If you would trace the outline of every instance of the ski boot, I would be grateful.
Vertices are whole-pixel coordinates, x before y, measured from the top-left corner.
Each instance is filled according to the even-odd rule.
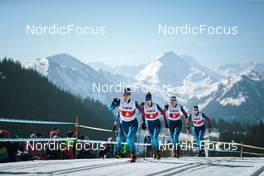
[[[175,158],[179,158],[180,156],[180,147],[181,146],[177,145],[173,152],[174,155],[173,155]]]
[[[118,152],[115,157],[115,158],[120,159],[118,158],[122,158],[122,152]]]
[[[180,157],[180,150],[178,149],[174,149],[173,153],[173,157],[178,158]]]
[[[204,149],[200,149],[199,152],[198,156],[201,157],[205,157],[205,153]]]
[[[157,157],[156,158],[157,160],[161,159],[161,154],[160,150],[158,150],[156,151]]]
[[[136,162],[137,157],[136,154],[131,154],[131,158],[130,161],[131,163]]]
[[[153,156],[152,154],[153,158],[153,159],[157,159],[157,151],[155,150],[153,150]]]

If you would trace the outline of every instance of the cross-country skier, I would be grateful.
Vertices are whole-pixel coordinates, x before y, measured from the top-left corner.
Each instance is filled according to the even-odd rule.
[[[193,112],[189,115],[189,119],[193,122],[194,131],[197,145],[199,146],[199,156],[202,156],[204,152],[203,146],[204,146],[202,142],[204,139],[205,129],[205,125],[204,121],[206,120],[208,123],[208,127],[209,127],[208,131],[210,134],[211,130],[211,121],[209,117],[202,112],[200,112],[198,106],[194,106],[193,108]]]
[[[183,114],[185,118],[186,128],[188,131],[189,129],[188,116],[185,110],[182,105],[178,104],[177,101],[176,96],[171,96],[170,99],[170,103],[165,105],[164,110],[166,111],[166,115],[168,119],[168,125],[170,132],[170,133],[174,147],[173,153],[174,157],[180,158],[179,136],[182,128],[182,126],[181,114]]]
[[[117,107],[118,109],[118,115],[117,115],[115,120],[113,128],[114,132],[117,127],[117,123],[119,122],[118,138],[118,142],[117,147],[118,153],[120,153],[122,148],[122,143],[123,137],[125,137],[130,149],[131,154],[131,158],[130,162],[135,162],[136,160],[136,150],[135,141],[136,133],[138,129],[138,122],[136,118],[136,115],[139,110],[140,113],[140,107],[137,101],[133,100],[131,97],[131,89],[129,88],[125,88],[124,91],[122,99],[114,98],[112,103],[110,107],[110,110],[116,110]]]
[[[158,136],[159,136],[161,128],[161,122],[159,118],[160,113],[163,117],[165,125],[166,128],[167,126],[167,124],[164,110],[157,104],[152,102],[152,97],[151,93],[147,93],[145,99],[145,103],[143,103],[141,104],[143,120],[142,125],[142,129],[146,129],[146,125],[147,123],[147,127],[150,134],[151,139],[151,143],[153,152],[153,158],[158,159],[160,159],[161,155],[160,153]],[[146,120],[146,124],[145,122]]]
[[[110,109],[111,113],[112,111],[114,115],[114,125],[112,130],[115,134],[117,126],[120,122],[121,124],[119,111],[118,104],[120,104],[120,99],[116,98],[114,98],[111,104],[109,109]],[[117,144],[116,144],[114,148],[115,148],[114,156],[117,158],[121,158],[122,156],[121,150],[122,146],[122,142],[124,137],[123,130],[121,129],[121,125],[119,125],[118,133],[118,137],[116,137]]]

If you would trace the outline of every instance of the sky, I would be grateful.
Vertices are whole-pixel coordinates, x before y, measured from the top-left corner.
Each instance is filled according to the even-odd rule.
[[[0,18],[0,57],[11,57],[24,62],[38,58],[41,58],[61,53],[66,53],[76,57],[86,63],[91,62],[99,61],[112,66],[126,64],[137,65],[150,62],[155,57],[165,52],[172,51],[179,55],[183,54],[192,56],[199,62],[209,67],[216,67],[223,64],[230,63],[259,62],[263,62],[264,54],[264,25],[263,21],[264,17],[264,1],[234,0],[230,1],[224,0],[211,0],[196,2],[197,1],[147,0],[121,1],[117,0],[74,0],[59,0],[55,1],[49,0],[39,1],[0,0],[0,9],[1,13]],[[76,26],[105,27],[105,35],[76,35],[74,34],[62,36],[58,35],[32,35],[27,33],[26,28],[27,25],[44,26],[50,26],[54,24],[61,26],[66,26],[69,24]],[[237,27],[237,35],[208,35],[206,32],[201,35],[184,35],[180,34],[170,35],[163,35],[158,33],[158,24],[175,27],[187,25],[194,26],[203,25],[217,27]]]

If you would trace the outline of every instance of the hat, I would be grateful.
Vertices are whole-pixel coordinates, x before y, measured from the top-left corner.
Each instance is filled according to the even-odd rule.
[[[129,88],[125,88],[124,90],[124,94],[131,95],[131,89]]]
[[[148,101],[152,100],[152,96],[151,93],[147,93],[145,99],[147,101]]]

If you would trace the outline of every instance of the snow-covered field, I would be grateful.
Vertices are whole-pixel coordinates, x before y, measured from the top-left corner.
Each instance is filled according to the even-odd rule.
[[[234,158],[230,157],[228,158],[213,157],[205,158],[185,157],[179,158],[181,159],[164,158],[160,160],[154,160],[148,157],[146,160],[140,159],[135,163],[130,163],[125,159],[88,159],[66,160],[32,161],[0,164],[0,175],[72,175],[70,176],[79,175],[77,176],[86,175],[113,175],[117,176],[122,175],[146,175],[150,176],[159,175],[167,176],[169,175],[208,176],[206,175],[215,176],[226,176],[230,175],[257,176],[257,175],[264,176],[264,158]]]

